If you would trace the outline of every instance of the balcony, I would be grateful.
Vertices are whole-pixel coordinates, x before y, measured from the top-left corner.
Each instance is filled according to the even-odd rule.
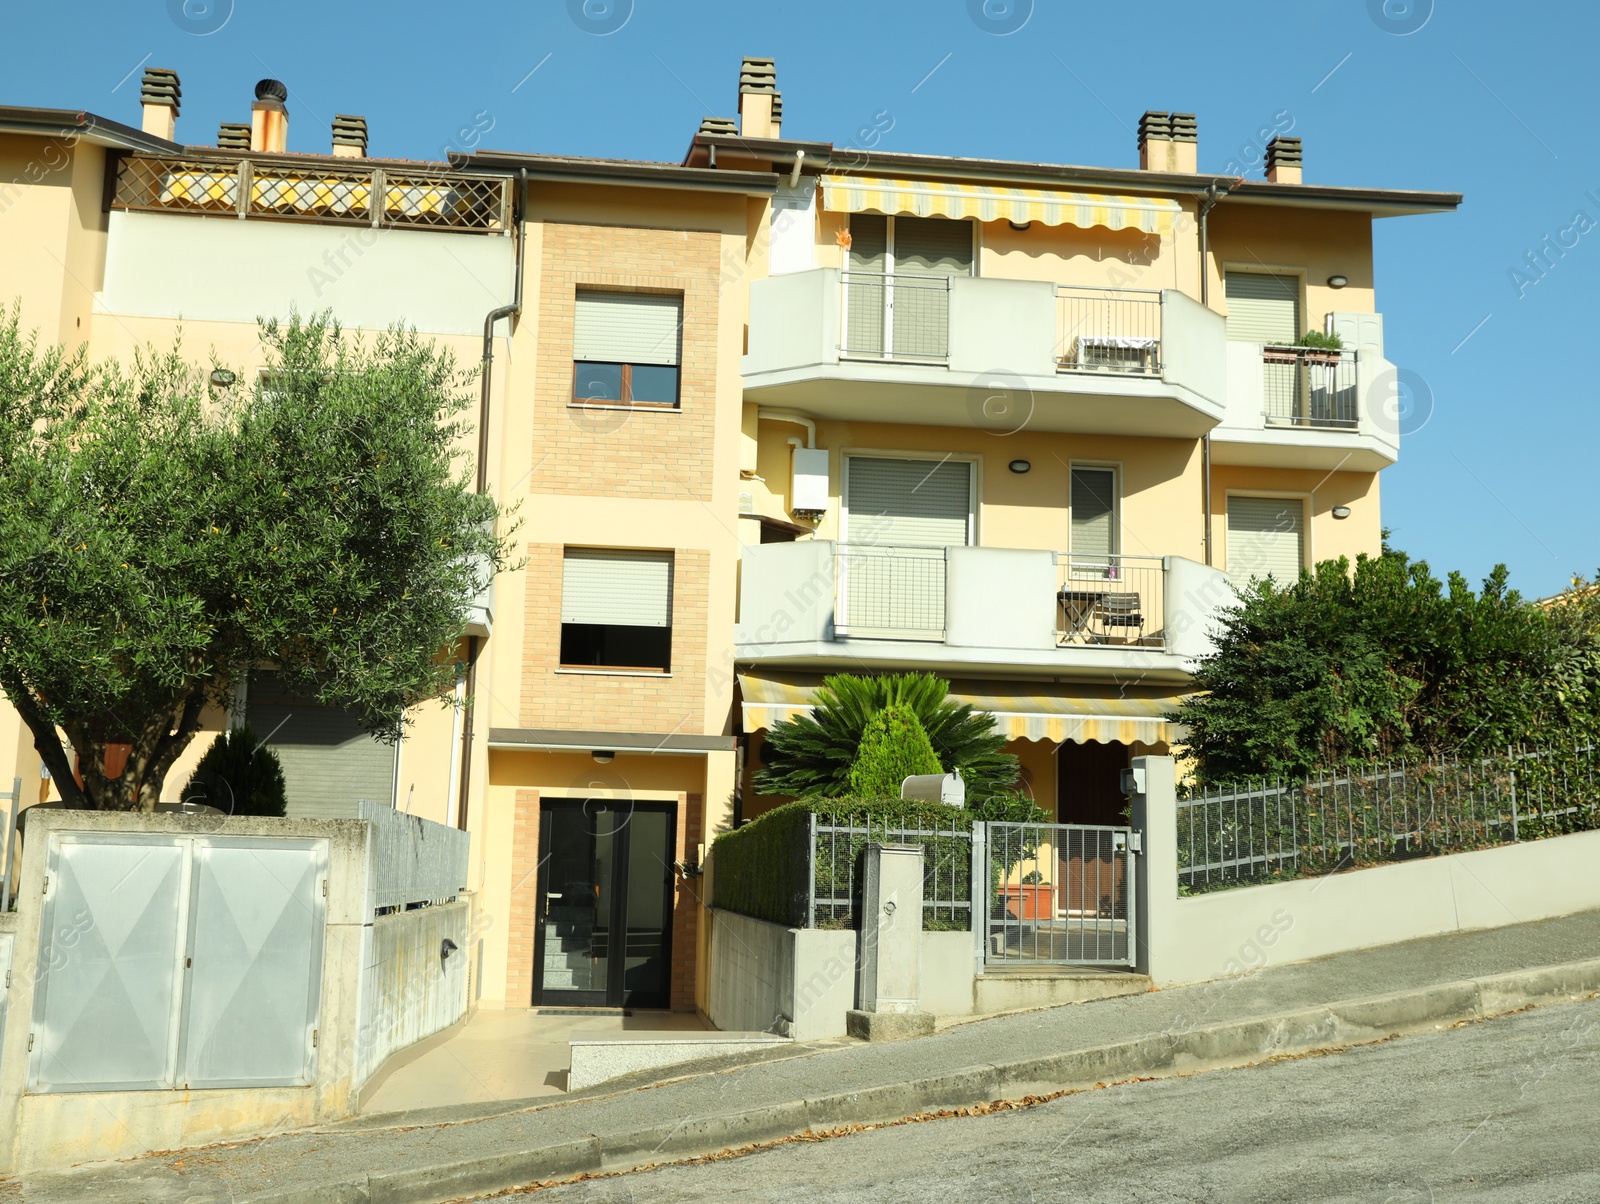
[[[1224,413],[1226,377],[1224,319],[1178,292],[1122,290],[992,278],[891,275],[819,269],[752,282],[748,353],[743,364],[746,397],[764,404],[801,408],[818,417],[863,421],[968,426],[1007,432],[1022,429],[1199,437],[1214,426]]]
[[[1399,452],[1398,415],[1394,397],[1396,370],[1384,357],[1380,314],[1333,314],[1331,323],[1346,345],[1344,350],[1330,351],[1304,347],[1229,341],[1226,350],[1228,383],[1226,416],[1212,434],[1213,456],[1216,463],[1375,471],[1395,462]]]
[[[1047,550],[970,547],[895,547],[802,541],[744,548],[736,655],[741,662],[790,667],[837,667],[845,663],[878,667],[919,667],[954,672],[1005,672],[1086,676],[1122,670],[1136,671],[1155,681],[1181,681],[1191,660],[1208,652],[1212,613],[1234,596],[1221,573],[1181,557],[1076,557]]]

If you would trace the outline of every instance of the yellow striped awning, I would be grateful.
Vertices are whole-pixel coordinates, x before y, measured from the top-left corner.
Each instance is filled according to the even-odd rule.
[[[1051,191],[961,183],[834,175],[823,175],[823,208],[836,212],[863,212],[1039,223],[1043,225],[1069,225],[1083,228],[1134,229],[1150,234],[1167,235],[1181,211],[1177,202],[1165,198]]]
[[[1010,739],[1084,743],[1169,744],[1178,738],[1176,726],[1165,719],[1186,697],[1182,692],[1085,684],[1019,683],[953,681],[949,697],[991,715],[994,730]],[[822,682],[821,675],[769,672],[739,674],[742,697],[742,728],[747,733],[811,711],[813,695]]]

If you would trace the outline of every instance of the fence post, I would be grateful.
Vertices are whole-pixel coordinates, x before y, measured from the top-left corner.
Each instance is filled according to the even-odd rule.
[[[0,874],[0,913],[9,910],[11,881],[13,874],[16,827],[21,795],[21,778],[14,778],[3,829],[4,845],[0,849],[0,865],[4,869]]]
[[[1508,771],[1510,779],[1510,796],[1512,819],[1512,828],[1513,842],[1519,841],[1517,796],[1516,789],[1516,768],[1512,753],[1511,746],[1507,745]]]
[[[1131,826],[1140,833],[1141,852],[1137,856],[1144,864],[1136,866],[1134,886],[1134,910],[1137,917],[1134,957],[1136,971],[1152,976],[1160,986],[1163,963],[1162,951],[1183,940],[1183,934],[1177,931],[1178,877],[1176,801],[1176,767],[1173,757],[1135,757],[1132,768],[1143,775],[1143,793],[1135,794],[1131,805]]]
[[[969,919],[973,936],[974,974],[981,974],[984,969],[987,949],[989,896],[988,872],[989,868],[987,827],[986,821],[974,821],[971,828],[971,870],[969,878]]]
[[[808,814],[808,825],[809,831],[806,860],[807,871],[806,910],[801,927],[808,928],[815,928],[815,900],[817,841],[817,817],[814,811]]]

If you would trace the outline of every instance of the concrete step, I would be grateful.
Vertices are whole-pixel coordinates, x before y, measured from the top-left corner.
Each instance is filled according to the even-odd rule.
[[[1082,968],[1058,966],[1054,967],[1008,967],[986,970],[974,980],[974,1012],[981,1015],[1024,1009],[1048,1007],[1147,993],[1154,988],[1149,976],[1123,971],[1101,972]]]

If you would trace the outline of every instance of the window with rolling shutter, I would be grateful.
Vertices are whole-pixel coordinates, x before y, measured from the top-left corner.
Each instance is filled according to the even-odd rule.
[[[1305,561],[1304,538],[1304,504],[1300,498],[1285,498],[1230,496],[1227,503],[1227,576],[1236,587],[1242,587],[1255,577],[1272,577],[1280,586],[1296,582]]]
[[[845,541],[841,551],[841,629],[852,636],[940,640],[945,627],[946,548],[971,542],[973,465],[969,462],[853,456],[846,458]]]
[[[941,360],[948,356],[949,278],[973,274],[973,223],[969,220],[857,214],[850,219],[851,244],[846,264],[844,352],[923,360]]]
[[[1119,550],[1116,472],[1112,468],[1074,466],[1071,470],[1070,500],[1071,528],[1070,556],[1074,569],[1097,565],[1105,567]]]
[[[286,792],[286,816],[297,818],[354,818],[359,800],[387,803],[393,802],[396,747],[373,738],[352,712],[318,703],[315,698],[289,687],[275,671],[257,669],[250,672],[246,690],[246,723],[277,756],[283,770]]]
[[[580,289],[576,294],[573,349],[574,371],[573,401],[622,404],[677,405],[683,304],[680,296],[603,292]]]
[[[607,667],[666,671],[670,667],[673,561],[671,552],[568,548],[564,554],[561,607],[561,664],[571,667]]]
[[[1300,284],[1297,276],[1250,272],[1227,272],[1225,280],[1227,306],[1226,335],[1228,339],[1266,344],[1294,344],[1300,336],[1299,298]]]

